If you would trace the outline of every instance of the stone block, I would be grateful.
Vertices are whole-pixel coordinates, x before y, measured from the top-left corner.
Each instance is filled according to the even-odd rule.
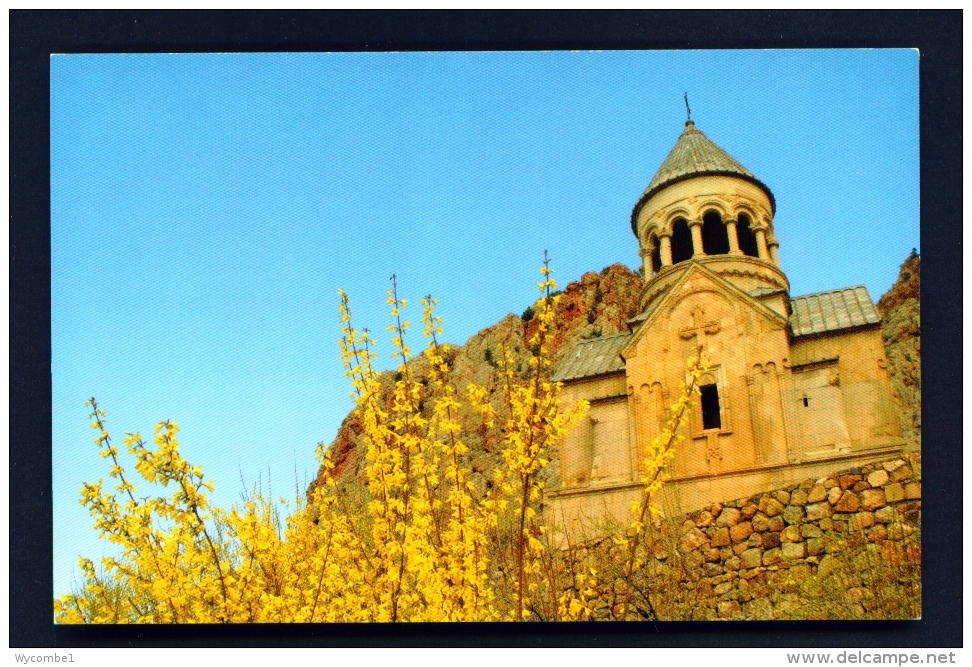
[[[762,559],[762,563],[764,566],[768,566],[780,563],[783,559],[782,550],[778,548],[771,549],[763,553]]]
[[[751,546],[748,543],[745,542],[741,543],[733,544],[732,548],[734,555],[740,555]]]
[[[838,482],[841,489],[845,490],[850,488],[857,482],[863,479],[861,475],[851,474],[846,475],[842,475],[838,478]]]
[[[750,520],[758,511],[758,506],[752,502],[748,501],[740,508],[742,520]]]
[[[894,520],[894,508],[886,505],[875,512],[875,521],[885,524],[890,523]]]
[[[714,547],[721,547],[728,546],[730,543],[729,529],[725,527],[715,527],[710,534],[710,544]]]
[[[820,528],[813,524],[808,523],[800,526],[800,535],[804,538],[817,538],[822,537],[823,533]]]
[[[801,506],[806,505],[808,501],[808,496],[807,492],[802,489],[798,488],[790,494],[790,505]]]
[[[887,538],[888,536],[888,531],[884,524],[879,523],[873,526],[866,531],[866,537],[869,542],[878,542]]]
[[[806,517],[808,521],[814,521],[826,518],[829,518],[832,512],[831,504],[828,502],[820,502],[807,505],[806,508]]]
[[[850,489],[855,492],[860,492],[871,488],[869,484],[865,480],[861,480],[853,485]]]
[[[691,552],[698,548],[707,541],[707,535],[693,525],[692,529],[685,533],[680,540],[679,545],[680,549],[685,553]]]
[[[873,526],[875,523],[875,518],[873,512],[860,512],[853,515],[848,525],[849,530],[852,532],[857,532]]]
[[[714,587],[713,592],[716,595],[722,595],[729,592],[733,587],[733,582],[729,581],[721,583]]]
[[[722,566],[716,563],[708,562],[704,564],[703,571],[706,577],[712,577],[717,576],[723,573],[723,569]]]
[[[766,581],[767,585],[770,589],[775,591],[785,586],[788,578],[788,568],[781,571],[778,566],[770,566],[766,574]]]
[[[913,472],[910,466],[906,464],[898,468],[890,473],[891,480],[895,482],[899,482],[910,479],[914,476]]]
[[[721,555],[719,549],[711,548],[706,550],[704,554],[704,558],[706,562],[718,562],[722,560]]]
[[[769,517],[775,517],[783,511],[784,505],[768,494],[766,494],[760,499],[759,510]]]
[[[702,554],[697,551],[692,551],[684,556],[683,561],[685,569],[691,572],[699,568],[703,563],[703,559]]]
[[[758,547],[762,546],[762,534],[756,533],[752,533],[746,541],[745,543],[752,547]]]
[[[730,558],[733,557],[734,553],[731,547],[727,546],[720,549],[720,554],[721,560],[725,561]]]
[[[807,495],[807,503],[817,503],[827,499],[827,490],[822,484],[815,484],[809,491]]]
[[[740,542],[747,539],[753,532],[753,528],[751,522],[746,521],[735,525],[729,530],[730,536],[733,542]]]
[[[828,500],[832,505],[837,503],[844,491],[838,486],[833,486],[828,492]]]
[[[799,563],[790,568],[790,574],[795,581],[799,584],[806,580],[810,576],[811,572],[810,565],[803,563]]]
[[[800,542],[795,543],[791,542],[784,542],[781,547],[783,556],[786,560],[794,561],[804,558],[805,554],[805,547],[804,543]]]
[[[761,512],[757,512],[752,518],[751,523],[754,530],[758,532],[763,532],[769,529],[769,518]]]
[[[770,518],[769,523],[768,530],[776,532],[783,530],[785,524],[784,520],[782,516],[778,515]]]
[[[844,491],[840,499],[834,506],[835,511],[843,513],[847,513],[856,512],[860,507],[860,500],[856,493],[848,490]]]
[[[883,489],[869,489],[861,492],[861,505],[862,509],[870,511],[884,507],[886,503],[885,495]]]
[[[706,510],[700,512],[695,524],[698,528],[704,528],[710,526],[714,521],[712,514]]]
[[[804,510],[802,506],[789,505],[785,507],[782,513],[783,518],[786,523],[790,525],[800,524],[804,517]]]
[[[884,485],[884,490],[887,503],[888,502],[897,502],[905,499],[904,489],[901,484],[895,482]]]
[[[718,604],[717,611],[719,618],[729,618],[741,612],[740,606],[738,602],[733,600],[734,601],[720,601]]]
[[[783,618],[798,611],[800,607],[800,601],[798,595],[794,593],[788,593],[780,596],[774,604],[774,613],[779,617]]]
[[[817,569],[817,575],[821,578],[825,578],[836,571],[837,571],[839,564],[838,560],[833,556],[828,554],[821,559]]]
[[[742,562],[740,557],[736,556],[732,556],[732,557],[725,560],[724,565],[727,571],[733,572],[739,570]]]
[[[754,599],[751,603],[747,604],[744,612],[747,619],[754,620],[773,620],[774,618],[772,605],[768,599],[760,597]]]
[[[833,529],[833,520],[829,517],[825,517],[820,519],[817,523],[820,528],[825,531]]]
[[[716,520],[716,525],[721,526],[733,526],[739,523],[741,515],[741,513],[738,509],[730,507],[725,507]]]
[[[762,534],[762,546],[768,549],[778,547],[781,543],[781,532],[767,532]]]
[[[882,466],[887,472],[891,473],[904,465],[905,465],[906,461],[902,459],[898,459],[893,461],[883,463]]]
[[[913,471],[916,478],[920,479],[922,475],[921,470],[921,462],[920,455],[916,457],[917,456],[912,455],[909,460],[909,463]]]
[[[686,519],[681,526],[680,533],[685,533],[692,530],[695,526],[695,522],[690,519]]]
[[[828,490],[835,487],[838,487],[839,485],[836,479],[832,478],[826,478],[819,482]]]
[[[811,538],[806,541],[808,555],[815,556],[822,554],[825,550],[825,544],[823,539],[819,538]]]
[[[784,490],[781,490],[774,492],[773,497],[784,506],[790,503],[790,493]]]
[[[916,482],[910,482],[904,487],[905,498],[910,500],[915,499],[921,499],[921,490],[920,483]]]
[[[784,543],[789,543],[803,541],[798,527],[794,525],[789,525],[780,534],[780,540]]]
[[[887,471],[883,469],[878,469],[868,475],[867,480],[871,487],[879,487],[884,485],[889,480],[889,475]]]
[[[758,567],[762,561],[762,553],[761,549],[755,548],[748,548],[739,555],[741,568],[750,569]]]

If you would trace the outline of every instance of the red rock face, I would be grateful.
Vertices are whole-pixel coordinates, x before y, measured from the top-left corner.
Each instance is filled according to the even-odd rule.
[[[554,361],[558,361],[581,339],[610,335],[628,331],[627,320],[637,315],[638,297],[644,284],[641,277],[622,264],[615,264],[605,268],[599,273],[589,272],[584,274],[579,281],[572,282],[564,288],[556,313],[551,351]],[[532,319],[525,323],[524,337],[528,341],[536,331],[537,321]]]
[[[910,299],[920,299],[920,256],[916,254],[907,258],[900,268],[897,283],[878,300],[877,307],[882,314],[886,314],[891,310],[903,304]]]
[[[888,374],[899,398],[905,438],[911,442],[917,443],[920,439],[921,419],[920,286],[920,256],[913,254],[901,266],[897,282],[876,304],[882,316],[882,331],[888,362]]]

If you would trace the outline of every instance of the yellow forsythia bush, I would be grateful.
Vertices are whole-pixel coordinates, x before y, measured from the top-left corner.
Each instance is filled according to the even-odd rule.
[[[105,425],[105,412],[91,399],[91,420],[103,458],[110,459],[113,488],[106,489],[103,481],[83,486],[81,503],[89,509],[101,536],[120,546],[120,556],[103,559],[100,566],[81,558],[82,589],[53,601],[58,623],[189,623],[519,620],[529,618],[541,594],[551,597],[556,618],[589,618],[590,579],[580,575],[577,585],[562,592],[543,563],[552,556],[537,509],[542,491],[540,476],[552,450],[586,409],[586,403],[566,414],[560,407],[560,386],[549,381],[550,332],[556,305],[555,284],[545,259],[537,307],[538,327],[530,342],[533,370],[526,381],[513,372],[509,350],[499,362],[508,415],[496,416],[483,387],[469,385],[464,396],[445,381],[447,346],[438,343],[442,330],[431,296],[423,300],[423,319],[429,374],[417,379],[406,340],[405,299],[399,299],[394,278],[389,293],[394,348],[400,366],[389,407],[371,363],[376,355],[367,331],[353,328],[347,296],[341,291],[341,353],[365,427],[367,499],[363,508],[355,506],[338,488],[329,451],[319,448],[323,480],[282,520],[271,500],[256,490],[229,511],[208,504],[214,484],[179,454],[176,421],[158,424],[151,446],[137,433],[125,435],[124,444],[142,481],[166,489],[159,497],[143,497],[137,490]],[[487,427],[499,419],[504,456],[491,493],[480,494],[471,481],[459,419],[462,410],[472,410]],[[431,411],[419,404],[425,385],[433,387]]]

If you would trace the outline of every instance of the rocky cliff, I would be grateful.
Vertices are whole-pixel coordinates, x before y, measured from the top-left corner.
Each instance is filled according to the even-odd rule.
[[[581,339],[610,335],[627,330],[626,320],[637,313],[638,296],[644,282],[640,276],[621,263],[606,267],[599,273],[590,272],[565,287],[558,305],[553,330],[552,354],[555,365]],[[472,382],[487,388],[490,393],[490,401],[497,410],[501,410],[502,396],[498,388],[498,362],[501,342],[513,353],[516,366],[521,373],[529,373],[529,352],[526,343],[535,332],[537,324],[531,304],[520,317],[510,313],[504,319],[474,335],[462,347],[452,347],[446,357],[449,368],[447,380],[464,397],[466,386]],[[337,475],[348,481],[362,481],[361,476],[364,450],[360,415],[354,410],[344,420],[332,445]],[[491,479],[491,471],[501,458],[492,433],[481,433],[476,415],[462,415],[464,441],[469,447],[469,461],[473,471],[473,479],[481,486]],[[395,372],[388,371],[380,375],[387,399],[395,381]],[[418,357],[412,362],[419,378],[426,371],[425,357]]]
[[[877,307],[882,316],[882,334],[889,363],[889,375],[900,400],[901,408],[900,415],[905,437],[909,443],[917,445],[920,441],[921,421],[920,287],[920,257],[914,249],[900,268],[897,281],[888,292],[879,299]]]

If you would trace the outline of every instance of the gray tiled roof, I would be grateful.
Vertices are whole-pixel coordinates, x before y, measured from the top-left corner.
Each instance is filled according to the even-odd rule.
[[[557,366],[552,376],[553,381],[564,381],[600,375],[625,369],[625,363],[620,353],[631,339],[632,333],[623,333],[610,336],[584,340],[576,344],[568,356]]]
[[[881,319],[864,285],[859,285],[836,290],[805,295],[791,298],[791,314],[789,321],[792,333],[795,337],[820,334],[851,328],[880,323]]]
[[[693,121],[688,120],[685,129],[638,201],[632,213],[632,228],[637,234],[636,223],[637,213],[643,203],[659,190],[671,184],[693,176],[709,174],[735,175],[753,183],[765,191],[771,202],[771,206],[775,209],[775,200],[769,188],[755,177],[752,173],[696,128]]]

